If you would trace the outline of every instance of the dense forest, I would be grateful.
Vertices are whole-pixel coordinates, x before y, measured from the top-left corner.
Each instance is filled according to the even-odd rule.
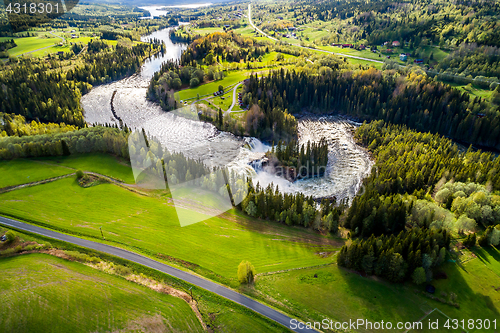
[[[0,91],[0,112],[21,115],[28,120],[37,120],[43,122],[49,122],[64,123],[81,127],[85,126],[80,103],[81,96],[90,90],[93,85],[105,83],[133,74],[139,67],[142,60],[160,49],[160,46],[145,44],[138,44],[130,48],[118,45],[112,49],[97,53],[90,53],[83,55],[83,65],[77,66],[66,71],[59,70],[57,63],[44,62],[33,59],[24,59],[4,70],[0,74],[0,84],[5,88]],[[90,41],[92,50],[96,42]]]
[[[292,114],[307,110],[320,113],[333,111],[365,119],[382,119],[390,123],[403,124],[419,131],[428,131],[441,134],[459,141],[500,149],[500,107],[490,105],[479,98],[473,98],[466,93],[455,89],[448,85],[434,81],[428,76],[413,71],[402,77],[393,72],[382,72],[371,68],[354,72],[325,71],[319,75],[311,75],[301,72],[279,70],[259,79],[256,75],[251,76],[246,85],[246,91],[251,92],[252,102],[259,106],[262,115],[257,122],[258,134],[265,139],[271,135],[264,133],[270,126],[281,122],[274,117],[277,110],[289,110]],[[289,136],[295,135],[292,128],[283,127]]]
[[[23,116],[11,114],[5,114],[0,112],[0,137],[9,136],[19,136],[47,134],[52,134],[64,132],[74,131],[78,129],[75,125],[67,125],[63,123],[43,123],[33,120],[31,122],[27,122]]]
[[[196,39],[191,43],[186,51],[181,55],[181,65],[186,66],[196,66],[196,62],[203,60],[204,64],[211,65],[217,62],[227,61],[230,62],[240,62],[240,60],[249,61],[255,60],[269,51],[267,47],[258,43],[255,39],[241,36],[232,32],[227,33],[223,32],[216,32],[201,38]]]
[[[489,197],[488,193],[477,184],[487,184],[493,190],[500,190],[500,177],[497,172],[500,168],[500,160],[491,153],[469,150],[461,152],[451,140],[436,134],[424,133],[410,130],[404,126],[385,124],[381,121],[365,124],[358,129],[356,138],[372,152],[376,160],[375,169],[369,177],[364,180],[364,193],[354,199],[344,221],[344,226],[350,229],[352,234],[367,237],[371,235],[396,234],[404,230],[408,223],[424,228],[439,225],[451,230],[463,229],[472,230],[478,221],[487,226],[496,218],[500,218],[500,209],[497,209],[496,199],[479,201],[483,196]],[[447,186],[436,188],[436,184],[452,181],[457,182],[468,182],[466,191],[456,199],[447,194]],[[457,219],[447,215],[438,207],[423,200],[434,189],[443,191],[436,195],[436,201],[455,213]],[[472,198],[476,198],[478,203],[471,204]],[[476,197],[476,192],[486,192]],[[471,199],[467,199],[469,195],[473,195]]]
[[[344,245],[338,256],[338,264],[348,268],[363,272],[368,275],[374,274],[380,277],[384,277],[393,282],[402,282],[410,278],[417,284],[421,284],[432,279],[433,269],[444,263],[446,256],[446,251],[449,247],[451,240],[449,233],[443,229],[438,230],[414,228],[406,232],[401,232],[396,236],[392,235],[376,237],[372,236],[366,239],[355,240],[350,246]]]
[[[276,169],[286,168],[286,170],[281,170],[281,173],[285,172],[287,178],[294,180],[304,178],[309,178],[317,176],[323,176],[326,170],[326,166],[328,162],[328,145],[325,139],[323,137],[318,143],[309,141],[305,144],[299,145],[298,141],[292,140],[287,143],[281,141],[269,152],[266,155],[273,164],[273,158],[277,158],[277,163],[273,167]]]
[[[25,157],[57,156],[95,152],[109,153],[126,158],[130,157],[129,156],[127,141],[128,133],[119,129],[99,126],[89,128],[85,128],[69,132],[53,134],[34,135],[19,137],[14,136],[6,137],[0,139],[0,159],[11,159]]]
[[[336,34],[331,34],[331,43],[337,38],[360,40],[366,39],[370,45],[378,45],[386,41],[399,40],[411,42],[416,47],[428,45],[429,42],[436,44],[449,45],[458,45],[464,41],[470,43],[474,42],[483,45],[500,46],[500,27],[498,19],[500,10],[500,5],[495,1],[460,1],[452,3],[436,1],[410,0],[396,3],[388,0],[378,1],[360,1],[356,0],[340,1],[315,1],[305,0],[294,3],[292,8],[296,8],[294,16],[299,23],[304,24],[313,19],[324,21],[334,20],[338,21],[349,20],[351,24],[340,24]]]

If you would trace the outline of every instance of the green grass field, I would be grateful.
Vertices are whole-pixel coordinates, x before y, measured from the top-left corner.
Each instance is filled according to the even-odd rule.
[[[191,29],[192,32],[202,35],[207,35],[216,32],[222,32],[224,31],[223,28],[219,27],[209,27],[207,28],[203,28]]]
[[[38,160],[46,164],[58,166],[63,166],[74,169],[73,172],[79,169],[83,171],[89,171],[109,176],[122,181],[128,184],[135,184],[132,168],[124,160],[110,155],[97,153],[91,153],[93,154],[77,155],[51,157],[40,159]],[[24,160],[28,165],[25,167],[29,169],[29,165],[33,163],[29,160]]]
[[[493,91],[492,91],[488,89],[484,89],[473,84],[470,86],[473,88],[470,88],[466,85],[462,85],[455,83],[444,82],[456,88],[461,91],[464,91],[475,97],[480,97],[485,99],[489,101],[491,97]]]
[[[225,77],[221,80],[203,84],[195,88],[190,88],[179,91],[179,99],[183,100],[191,98],[195,98],[198,94],[202,96],[209,94],[213,94],[213,92],[217,91],[219,85],[223,85],[225,87],[236,83],[242,81],[247,78],[250,73],[257,71],[257,70],[242,70],[231,72]]]
[[[8,161],[0,161],[0,168],[2,177],[0,177],[0,188],[34,182],[67,174],[75,172],[74,170],[56,165],[37,164],[36,162],[23,159]]]
[[[107,241],[134,249],[150,255],[162,254],[174,257],[196,265],[190,268],[203,273],[216,274],[215,278],[236,286],[236,273],[238,264],[243,260],[250,260],[259,273],[328,263],[331,259],[321,257],[315,253],[326,251],[331,251],[333,246],[326,238],[300,228],[292,228],[269,222],[249,220],[238,212],[228,212],[226,218],[206,216],[207,220],[187,227],[180,227],[175,209],[170,202],[168,192],[151,196],[143,196],[111,184],[104,184],[88,188],[82,188],[77,184],[75,176],[58,181],[5,193],[0,195],[0,212],[22,219],[36,221],[57,229],[89,237],[101,238],[99,228],[102,228]],[[77,156],[60,163],[84,170],[91,157],[87,156],[82,159],[82,164],[78,165]],[[184,206],[190,214],[201,214],[191,210],[191,206],[197,203],[186,198]],[[115,170],[117,162],[113,165],[109,161],[111,170]]]
[[[16,41],[17,46],[7,51],[10,56],[19,56],[25,53],[49,46],[59,43],[62,39],[56,37],[49,34],[46,35],[50,36],[48,38],[34,37],[15,38],[15,43]],[[49,49],[44,49],[43,51],[47,50]]]
[[[2,301],[2,314],[0,318],[0,331],[5,332],[124,332],[154,331],[203,332],[202,326],[185,300],[168,295],[162,294],[119,277],[110,275],[78,263],[69,261],[43,254],[30,254],[0,259],[0,285]]]
[[[393,284],[374,278],[366,278],[333,265],[324,268],[299,270],[278,274],[259,277],[256,289],[284,303],[288,307],[300,313],[309,313],[310,316],[320,318],[324,316],[340,321],[363,318],[373,321],[390,320],[394,322],[418,321],[436,307],[451,318],[462,319],[479,318],[492,320],[500,317],[500,294],[494,289],[500,287],[498,276],[477,258],[462,266],[452,263],[446,263],[443,268],[449,279],[435,280],[431,283],[436,287],[435,296],[445,298],[444,293],[449,295],[452,291],[457,294],[457,301],[460,305],[459,309],[428,298],[414,291],[424,289],[410,284]],[[469,332],[481,332],[486,330],[469,330]],[[493,265],[497,268],[500,264],[496,260]],[[446,318],[436,312],[436,316]]]

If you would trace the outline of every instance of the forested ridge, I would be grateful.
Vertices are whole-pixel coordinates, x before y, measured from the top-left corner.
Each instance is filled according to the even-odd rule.
[[[336,34],[332,34],[331,39],[348,36],[357,39],[367,39],[370,44],[379,44],[388,40],[406,40],[418,47],[426,45],[428,40],[435,44],[446,43],[458,45],[463,41],[471,43],[475,42],[482,45],[500,46],[499,20],[500,6],[497,1],[458,1],[453,3],[436,1],[410,0],[396,3],[392,1],[360,1],[356,0],[340,1],[323,1],[319,2],[307,0],[295,3],[293,7],[299,9],[295,15],[300,20],[306,23],[311,17],[323,21],[352,19],[352,24],[358,29],[351,29],[347,26],[340,26]]]
[[[180,64],[183,66],[196,66],[196,60],[202,60],[206,65],[211,65],[217,62],[225,61],[232,62],[240,62],[240,60],[249,61],[263,55],[269,51],[269,47],[259,43],[255,39],[242,36],[232,32],[227,33],[223,32],[216,32],[201,38],[196,39],[191,43],[186,51],[182,54]]]

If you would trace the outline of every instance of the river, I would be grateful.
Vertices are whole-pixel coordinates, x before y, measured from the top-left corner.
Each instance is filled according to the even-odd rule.
[[[149,82],[154,72],[160,69],[162,62],[171,59],[179,59],[182,53],[188,46],[183,43],[173,43],[169,37],[170,28],[155,31],[142,39],[156,38],[163,40],[166,45],[166,54],[146,60],[138,73],[130,77],[108,84],[96,87],[82,97],[81,102],[87,124],[101,123],[118,124],[111,111],[111,97],[116,90],[113,103],[116,114],[131,129],[144,129],[147,133],[156,137],[169,151],[183,152],[188,157],[202,160],[209,166],[226,166],[253,176],[254,182],[266,187],[271,182],[279,187],[282,192],[292,193],[299,192],[316,197],[334,196],[338,199],[351,198],[359,191],[362,179],[368,175],[373,164],[366,151],[354,143],[352,133],[357,124],[339,117],[307,117],[299,120],[299,142],[304,143],[311,141],[318,141],[324,136],[329,144],[329,158],[325,175],[319,178],[299,180],[293,183],[262,170],[255,170],[248,164],[252,161],[262,158],[264,153],[271,148],[255,138],[242,138],[226,132],[220,132],[210,124],[178,117],[172,113],[163,111],[160,106],[147,100],[146,93]]]

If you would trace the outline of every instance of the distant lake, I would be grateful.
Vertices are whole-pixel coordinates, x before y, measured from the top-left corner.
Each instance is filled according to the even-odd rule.
[[[161,6],[157,5],[153,6],[143,6],[138,8],[140,8],[146,10],[150,12],[150,16],[146,17],[141,17],[141,19],[152,19],[152,18],[166,15],[168,12],[167,8],[192,8],[207,7],[213,4],[211,3],[201,3],[199,4],[193,4],[177,5]]]

